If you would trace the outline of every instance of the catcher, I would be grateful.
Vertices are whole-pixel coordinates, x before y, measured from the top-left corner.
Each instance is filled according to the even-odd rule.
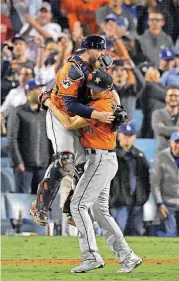
[[[77,116],[70,117],[56,107],[49,99],[44,102],[52,111],[55,117],[64,125],[66,129],[70,130],[83,128],[82,131],[81,142],[85,149],[86,155],[86,162],[84,172],[79,181],[73,194],[70,206],[72,215],[79,232],[79,243],[82,256],[82,263],[70,271],[73,273],[83,273],[93,269],[104,267],[104,262],[100,254],[97,246],[91,218],[88,210],[92,208],[94,218],[98,223],[110,247],[120,260],[122,272],[130,272],[142,262],[141,258],[135,255],[126,242],[119,227],[109,213],[108,203],[109,197],[110,183],[117,171],[118,167],[115,150],[116,144],[116,129],[123,123],[127,121],[127,113],[116,104],[114,96],[111,92],[112,86],[112,77],[103,71],[92,72],[92,79],[87,85],[91,90],[92,101],[87,105],[98,111],[104,110],[109,112],[113,112],[116,118],[113,124],[105,124],[97,120],[85,119]]]

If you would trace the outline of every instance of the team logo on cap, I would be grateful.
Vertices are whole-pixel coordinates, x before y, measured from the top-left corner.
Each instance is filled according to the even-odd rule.
[[[131,131],[132,129],[130,125],[127,125],[126,128],[127,131]]]
[[[98,84],[101,80],[98,76],[95,80],[96,83]]]

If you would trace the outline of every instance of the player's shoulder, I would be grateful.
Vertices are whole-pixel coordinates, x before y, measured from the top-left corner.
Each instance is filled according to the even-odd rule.
[[[84,75],[82,71],[75,63],[75,62],[68,61],[68,62],[64,64],[64,65],[58,73],[57,76],[60,75],[65,76],[69,78],[73,81],[82,80],[84,77]]]

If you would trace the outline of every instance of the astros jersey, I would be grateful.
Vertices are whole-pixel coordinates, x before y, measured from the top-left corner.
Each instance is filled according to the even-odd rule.
[[[114,149],[116,146],[116,139],[117,133],[111,131],[111,124],[103,123],[99,121],[90,119],[89,121],[88,119],[90,126],[86,127],[81,130],[83,135],[81,138],[81,142],[84,147],[87,148],[99,149],[110,150]],[[104,98],[94,101],[90,102],[88,105],[94,108],[95,110],[100,111],[114,112],[114,111],[116,107],[116,104],[113,93],[107,93]]]
[[[72,62],[67,62],[57,74],[56,79],[56,85],[55,85],[51,95],[51,98],[54,104],[59,108],[65,111],[66,113],[72,115],[68,112],[67,111],[62,96],[72,96],[77,98],[78,96],[78,89],[81,82],[82,81],[75,81],[71,80],[68,76],[68,71],[71,65],[76,63]]]

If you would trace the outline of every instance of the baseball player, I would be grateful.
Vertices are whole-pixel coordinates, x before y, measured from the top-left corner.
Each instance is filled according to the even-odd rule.
[[[71,57],[58,73],[56,79],[55,85],[51,94],[52,102],[59,108],[71,116],[76,115],[87,118],[102,121],[100,122],[109,123],[115,119],[111,112],[102,111],[100,112],[85,105],[89,102],[89,90],[86,86],[87,81],[90,71],[94,70],[100,64],[101,58],[103,58],[106,45],[105,41],[101,36],[92,35],[83,39],[79,53],[79,55]],[[56,195],[58,192],[62,178],[67,175],[73,176],[74,170],[74,161],[76,155],[76,166],[82,164],[85,160],[84,150],[79,141],[79,138],[75,136],[74,132],[66,130],[63,126],[53,115],[49,109],[46,116],[47,130],[47,134],[52,143],[55,154],[55,161],[51,164],[47,170],[43,181],[38,185],[37,198],[32,204],[30,212],[35,222],[44,225],[48,224],[48,212]],[[120,103],[117,93],[113,92],[116,102]],[[108,60],[104,60],[104,65],[108,65]],[[42,100],[44,101],[44,96],[42,96]],[[77,150],[77,155],[74,154]]]
[[[104,236],[111,249],[117,256],[121,264],[120,272],[130,272],[142,263],[142,259],[135,255],[126,242],[118,225],[109,213],[108,203],[109,199],[110,182],[114,177],[118,169],[118,165],[115,151],[116,143],[116,133],[112,124],[106,124],[97,120],[85,119],[78,116],[71,118],[61,111],[60,111],[48,100],[46,104],[50,107],[57,119],[64,123],[65,128],[72,130],[82,128],[82,133],[81,142],[85,149],[86,156],[86,160],[84,172],[77,185],[70,205],[72,215],[80,234],[79,241],[82,257],[82,263],[70,271],[73,273],[84,273],[93,269],[104,267],[104,262],[99,252],[96,242],[92,221],[88,212],[91,207],[95,218],[102,230]],[[117,105],[111,91],[112,85],[112,78],[105,72],[98,71],[92,74],[92,79],[87,85],[91,90],[93,100],[88,105],[95,110],[111,112],[115,114]],[[121,124],[126,120],[126,115],[122,114]]]

